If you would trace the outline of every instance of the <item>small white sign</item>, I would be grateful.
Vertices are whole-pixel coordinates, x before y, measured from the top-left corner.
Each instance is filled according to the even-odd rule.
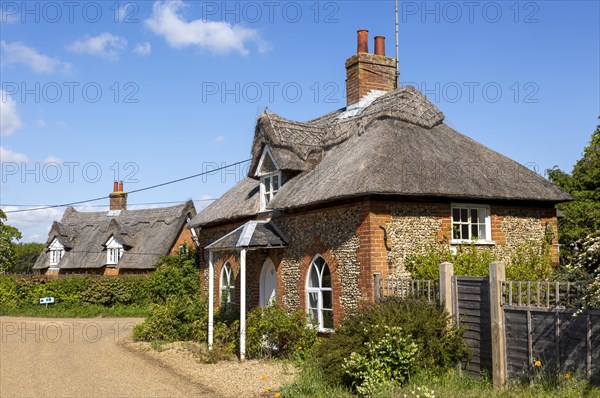
[[[54,303],[54,297],[47,297],[43,298],[40,298],[40,304],[50,304]]]

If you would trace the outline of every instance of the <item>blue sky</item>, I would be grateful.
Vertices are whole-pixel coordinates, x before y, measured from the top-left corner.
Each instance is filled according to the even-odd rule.
[[[178,1],[166,2],[0,2],[0,8],[1,155],[2,169],[0,205],[5,212],[24,208],[20,205],[59,204],[109,195],[114,178],[123,179],[128,192],[249,158],[256,117],[266,108],[290,119],[306,120],[345,106],[344,61],[356,51],[356,29],[369,29],[371,52],[375,35],[386,35],[386,53],[394,57],[394,1],[273,1],[221,2]],[[420,2],[400,1],[400,49],[401,83],[416,85],[443,111],[450,126],[516,161],[542,172],[555,164],[569,172],[595,129],[600,111],[600,10],[598,1]],[[192,198],[200,208],[222,194],[244,175],[244,167],[130,195],[130,207],[149,207],[144,203],[179,202]],[[52,221],[60,219],[64,207],[19,213],[8,213],[8,222],[23,231],[25,241],[45,241]],[[107,199],[77,206],[84,210],[105,210]]]

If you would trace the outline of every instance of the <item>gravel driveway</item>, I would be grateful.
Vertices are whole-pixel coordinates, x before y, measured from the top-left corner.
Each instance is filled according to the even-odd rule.
[[[79,319],[48,319],[0,317],[0,396],[5,397],[217,397],[221,396],[202,384],[174,371],[169,367],[143,353],[130,350],[122,343],[129,338],[134,324],[140,323],[143,319],[105,318]]]

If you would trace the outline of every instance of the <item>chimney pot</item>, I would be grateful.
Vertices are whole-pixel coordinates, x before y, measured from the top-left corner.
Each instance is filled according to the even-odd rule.
[[[383,36],[376,36],[374,40],[375,40],[375,55],[378,55],[385,56],[385,37]]]
[[[123,181],[114,181],[113,192],[109,196],[109,210],[127,210],[127,193],[124,192]]]
[[[368,53],[368,30],[364,29],[362,29],[357,31],[357,53]]]
[[[346,106],[348,107],[357,103],[363,98],[373,91],[393,92],[397,87],[397,63],[395,59],[385,56],[385,40],[383,36],[379,36],[375,37],[375,54],[368,53],[368,29],[358,30],[358,40],[357,53],[348,58],[345,63],[346,69]]]

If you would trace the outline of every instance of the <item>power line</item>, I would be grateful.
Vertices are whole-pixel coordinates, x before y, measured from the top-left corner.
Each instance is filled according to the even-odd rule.
[[[251,159],[247,159],[242,161],[237,162],[214,169],[192,175],[174,180],[169,181],[151,186],[131,191],[128,194],[136,193],[153,189],[202,176],[211,173],[242,164],[251,161]],[[51,205],[33,208],[6,211],[5,214],[43,210],[53,208],[65,207],[108,199],[109,195],[96,198],[56,205]]]
[[[136,203],[128,203],[128,206],[136,206],[151,205],[174,204],[179,204],[187,202],[185,201],[168,201],[158,202]],[[1,204],[0,202],[0,206],[9,207],[28,207],[49,206],[53,206],[48,204]],[[193,202],[197,202],[214,201],[220,198],[211,198],[207,199],[192,199]],[[89,207],[108,207],[108,205],[89,205]]]

